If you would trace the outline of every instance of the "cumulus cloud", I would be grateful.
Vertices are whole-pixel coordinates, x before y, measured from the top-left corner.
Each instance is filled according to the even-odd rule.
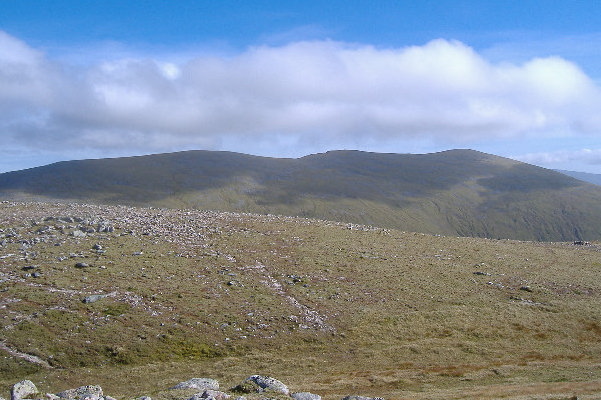
[[[225,143],[246,143],[250,153],[254,143],[285,145],[318,141],[331,148],[354,147],[363,142],[376,140],[391,141],[416,138],[455,144],[468,144],[472,141],[529,136],[594,134],[601,129],[601,92],[598,86],[573,63],[558,57],[532,59],[521,64],[492,63],[463,43],[437,39],[422,46],[382,49],[371,46],[327,41],[298,42],[280,46],[258,46],[234,55],[199,55],[185,60],[156,58],[145,56],[109,59],[90,65],[70,65],[63,61],[55,60],[16,38],[0,31],[0,133],[5,144],[43,148],[85,147],[111,149],[131,148],[132,152],[167,151],[183,148],[220,148]]]

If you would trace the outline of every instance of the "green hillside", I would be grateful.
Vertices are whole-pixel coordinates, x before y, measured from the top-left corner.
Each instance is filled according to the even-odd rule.
[[[550,170],[471,150],[454,150],[424,155],[371,153],[355,151],[335,151],[293,159],[277,159],[225,152],[195,151],[125,158],[61,162],[43,167],[0,174],[0,198],[15,200],[46,200],[199,209],[299,216],[356,223],[434,234],[537,240],[591,240],[601,238],[601,188]]]
[[[44,392],[97,383],[116,398],[133,399],[146,394],[157,400],[187,398],[155,392],[192,377],[214,377],[230,388],[252,374],[275,376],[290,385],[291,391],[309,390],[331,400],[351,394],[381,396],[387,399],[573,399],[598,399],[601,394],[601,322],[600,244],[581,245],[435,236],[354,225],[287,217],[180,210],[82,205],[1,202],[0,213],[0,396],[7,398],[9,385],[21,379],[30,379]]]

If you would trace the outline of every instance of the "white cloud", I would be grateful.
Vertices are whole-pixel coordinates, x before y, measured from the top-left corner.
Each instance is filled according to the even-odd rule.
[[[598,70],[598,44],[601,39],[601,32],[597,32],[566,35],[555,35],[548,32],[516,31],[518,32],[506,32],[497,36],[491,46],[483,50],[483,55],[488,59],[495,61],[511,60],[525,62],[535,57],[547,57],[560,55],[575,62],[590,74],[594,74],[593,78],[598,82],[601,77]]]
[[[541,152],[529,153],[512,157],[517,160],[533,164],[545,166],[551,166],[562,165],[566,166],[574,163],[586,165],[601,165],[601,149],[595,149],[583,148],[585,149],[555,151],[549,152]]]
[[[219,148],[222,143],[237,143],[238,149],[260,154],[265,143],[281,144],[318,142],[329,148],[356,147],[372,141],[399,141],[415,138],[437,142],[466,145],[489,139],[594,134],[601,130],[601,92],[598,86],[574,64],[559,57],[532,59],[522,64],[492,63],[469,47],[459,42],[436,40],[422,46],[389,49],[327,41],[299,42],[277,47],[269,46],[255,47],[234,55],[201,55],[191,58],[162,59],[145,56],[110,59],[91,65],[69,65],[66,61],[54,60],[8,34],[0,32],[0,134],[6,146],[26,146],[43,149],[82,147],[119,150],[129,146],[133,153],[191,148]]]

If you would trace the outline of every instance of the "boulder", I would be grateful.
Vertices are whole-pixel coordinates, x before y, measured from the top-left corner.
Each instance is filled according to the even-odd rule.
[[[29,396],[34,395],[38,393],[37,389],[33,382],[29,380],[22,380],[12,386],[11,391],[11,400],[18,400],[26,398]]]
[[[69,389],[62,392],[55,394],[60,398],[66,400],[103,400],[103,391],[101,387],[97,385],[88,385],[73,389]]]
[[[106,295],[91,295],[83,298],[82,301],[84,303],[93,303],[98,301],[108,296]]]
[[[295,400],[321,400],[321,396],[307,392],[298,392],[300,393],[295,393],[291,394],[291,397]]]
[[[215,391],[219,390],[219,382],[216,380],[208,378],[193,378],[187,381],[178,383],[178,384],[170,388],[171,390],[178,389],[193,389],[201,391],[202,390],[215,390]]]
[[[269,391],[289,395],[289,390],[285,384],[278,380],[274,378],[265,376],[257,375],[252,375],[244,381],[239,385],[232,389],[235,391],[242,392],[242,393],[263,392]]]

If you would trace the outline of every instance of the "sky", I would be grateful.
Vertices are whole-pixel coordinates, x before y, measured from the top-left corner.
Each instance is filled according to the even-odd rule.
[[[456,148],[469,148],[555,169],[601,173],[601,4],[600,0],[321,0],[259,0],[143,0],[0,0],[0,173],[34,167],[64,160],[130,156],[197,149],[232,151],[271,157],[298,157],[327,150],[346,149],[394,153],[427,153]]]

